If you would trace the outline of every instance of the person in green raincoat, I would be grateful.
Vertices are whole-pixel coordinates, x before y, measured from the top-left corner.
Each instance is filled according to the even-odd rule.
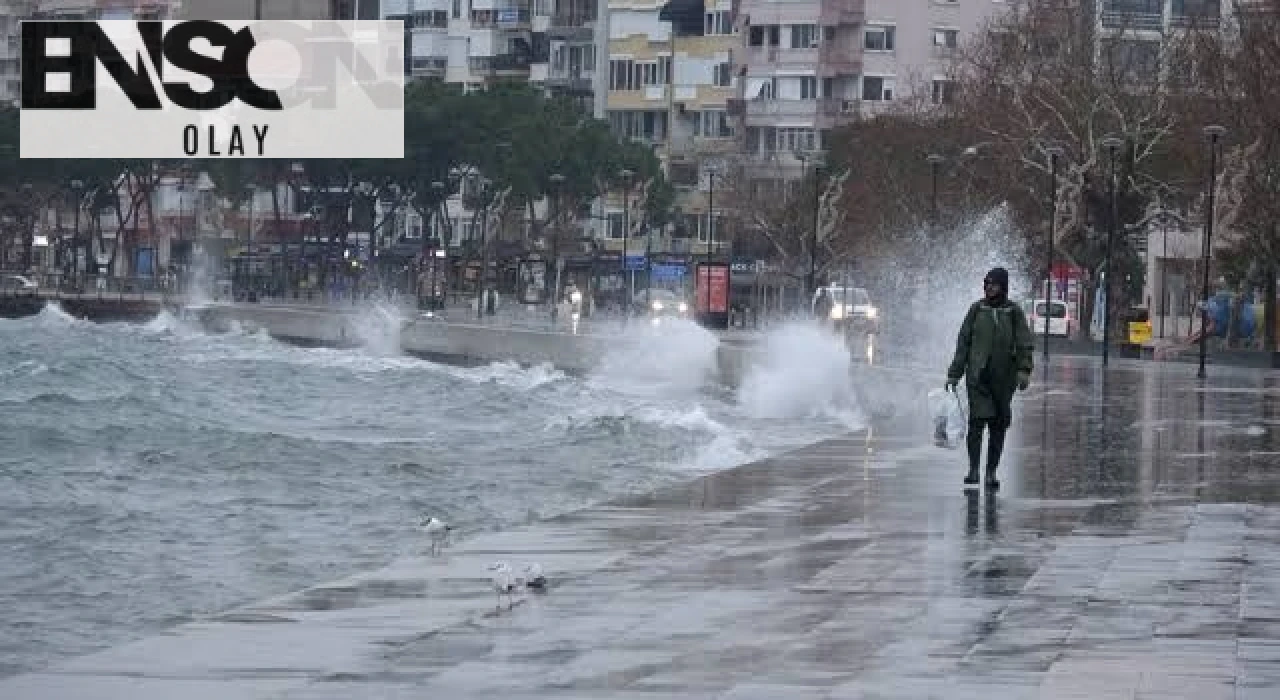
[[[966,439],[970,469],[963,482],[967,486],[978,485],[984,428],[990,430],[985,477],[987,489],[993,491],[1000,487],[996,475],[1006,434],[1011,422],[1011,401],[1016,390],[1026,390],[1033,370],[1034,339],[1023,309],[1008,299],[1009,275],[1004,268],[994,268],[984,278],[984,298],[970,306],[959,333],[955,354],[947,372],[946,388],[953,392],[964,377],[969,401],[969,425]]]

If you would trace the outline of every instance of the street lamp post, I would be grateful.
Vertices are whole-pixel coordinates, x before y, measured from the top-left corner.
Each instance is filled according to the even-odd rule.
[[[566,178],[562,173],[552,173],[549,177],[552,193],[551,205],[552,209],[551,218],[551,261],[555,271],[552,293],[548,297],[553,321],[557,320],[561,279],[559,219],[561,215],[561,206],[560,197]]]
[[[808,280],[807,278],[807,290],[811,301],[817,290],[816,264],[821,203],[821,167],[823,159],[823,151],[815,150],[799,154],[800,160],[813,163],[814,185],[813,218],[813,225],[811,233]]]
[[[477,180],[479,187],[479,195],[478,202],[481,208],[480,253],[481,263],[477,288],[476,316],[478,320],[483,319],[485,311],[487,291],[488,253],[487,237],[488,209],[488,199],[491,182],[488,178],[481,177]]]
[[[710,323],[711,303],[711,273],[712,251],[715,244],[715,222],[716,224],[714,205],[715,179],[719,171],[713,167],[708,167],[708,226],[707,245],[704,258],[704,271],[706,293],[704,311],[707,315],[707,322]]]
[[[931,195],[930,224],[933,229],[936,229],[938,222],[938,186],[940,165],[945,161],[945,158],[938,154],[934,153],[927,156],[927,162],[929,163],[931,174]]]
[[[1102,141],[1102,146],[1107,149],[1109,157],[1109,209],[1107,239],[1105,252],[1104,287],[1104,316],[1102,364],[1105,368],[1109,362],[1109,350],[1111,335],[1110,331],[1112,320],[1111,308],[1112,304],[1113,254],[1116,225],[1118,216],[1117,203],[1115,162],[1116,152],[1124,143],[1120,138],[1108,137]]]
[[[623,240],[620,269],[622,275],[621,279],[625,300],[623,304],[624,310],[624,321],[630,319],[634,293],[630,288],[629,279],[628,251],[630,224],[630,185],[634,172],[629,169],[621,169],[618,174],[623,183]]]
[[[1056,217],[1057,187],[1057,173],[1058,163],[1063,154],[1062,148],[1053,147],[1048,150],[1050,161],[1049,206],[1049,218],[1047,230],[1046,274],[1045,291],[1045,311],[1043,349],[1043,357],[1046,376],[1048,371],[1049,351],[1050,319],[1052,307],[1050,303],[1052,296],[1053,276],[1054,240]]]
[[[1212,255],[1212,241],[1214,217],[1216,181],[1216,158],[1219,141],[1226,132],[1224,127],[1216,125],[1205,126],[1203,132],[1209,140],[1210,150],[1210,159],[1207,210],[1203,250],[1203,259],[1201,332],[1199,346],[1199,360],[1197,378],[1202,379],[1206,377],[1207,338],[1209,325],[1209,292],[1210,266]]]
[[[81,243],[80,236],[80,211],[82,203],[83,181],[76,179],[70,182],[74,200],[73,225],[73,245],[71,266],[73,274],[72,284],[78,287],[78,269],[79,252]]]

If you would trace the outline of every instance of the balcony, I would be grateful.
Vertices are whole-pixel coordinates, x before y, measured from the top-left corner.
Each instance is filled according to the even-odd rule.
[[[548,36],[552,38],[575,39],[586,39],[592,36],[597,17],[594,6],[587,8],[574,8],[569,11],[562,11],[551,15]]]
[[[412,58],[411,69],[413,77],[443,77],[447,68],[447,57],[417,56]]]
[[[831,98],[820,99],[768,100],[745,100],[745,117],[747,126],[773,126],[783,120],[792,121],[799,120],[813,124],[819,127],[832,125],[835,119],[845,113],[845,100]]]
[[[516,76],[527,74],[530,69],[530,61],[527,57],[513,54],[501,54],[490,57],[470,57],[469,62],[469,68],[472,73],[480,75],[499,76]]]
[[[1161,31],[1163,27],[1163,0],[1110,0],[1104,4],[1102,12],[1102,25],[1106,30]]]
[[[770,66],[795,70],[813,70],[823,76],[857,74],[861,72],[862,62],[859,54],[845,46],[832,43],[813,48],[798,49],[768,46],[764,47],[748,47],[746,54],[747,65],[757,66]]]
[[[471,27],[478,29],[501,29],[514,30],[531,28],[531,15],[528,7],[507,7],[491,10],[471,10]]]
[[[817,23],[826,26],[833,26],[862,24],[865,19],[865,0],[741,0],[740,14],[747,16],[752,25],[779,25]]]
[[[547,87],[563,90],[573,93],[589,93],[593,91],[594,71],[582,70],[553,69],[549,73],[545,82]]]
[[[1203,28],[1216,28],[1220,26],[1221,20],[1221,3],[1217,0],[1174,0],[1170,20],[1171,26],[1182,28],[1192,27]]]

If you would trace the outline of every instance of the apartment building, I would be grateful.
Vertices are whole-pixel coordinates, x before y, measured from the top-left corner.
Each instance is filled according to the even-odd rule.
[[[7,104],[17,106],[21,101],[21,66],[20,62],[21,44],[20,23],[23,18],[30,15],[35,3],[31,0],[0,0],[0,100]]]
[[[706,251],[710,226],[708,210],[711,181],[707,175],[708,165],[717,165],[736,149],[734,124],[728,113],[728,102],[737,95],[732,55],[739,45],[729,0],[707,0],[702,36],[672,36],[670,23],[658,19],[664,0],[613,0],[609,6],[609,42],[606,115],[616,134],[650,144],[666,166],[671,181],[678,186],[677,208],[681,209],[680,238],[652,240],[646,234],[631,245],[658,251],[698,254]],[[605,205],[607,225],[600,231],[607,248],[620,248],[623,235],[623,202],[615,197]],[[626,238],[637,236],[634,229]]]
[[[741,42],[734,68],[741,76],[740,92],[730,109],[743,128],[741,144],[745,158],[777,166],[776,175],[798,175],[804,162],[796,155],[825,148],[828,132],[862,115],[873,115],[904,101],[943,103],[952,96],[951,65],[959,49],[1007,4],[986,0],[741,0],[737,13]]]
[[[406,27],[409,77],[438,79],[476,89],[500,81],[521,80],[545,87],[549,92],[579,98],[586,110],[603,117],[603,92],[596,90],[599,77],[595,69],[605,27],[599,20],[606,0],[381,0],[381,17],[403,21]]]
[[[353,0],[246,0],[183,0],[182,16],[186,19],[213,20],[284,20],[288,19],[305,20],[314,20],[351,18],[354,8]],[[365,0],[365,5],[375,11],[371,19],[376,19],[377,0]]]

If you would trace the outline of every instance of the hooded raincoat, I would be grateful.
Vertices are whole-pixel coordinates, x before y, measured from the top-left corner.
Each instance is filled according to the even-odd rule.
[[[984,299],[973,304],[967,313],[958,336],[956,350],[948,371],[948,379],[958,380],[964,376],[968,394],[971,419],[990,420],[994,419],[1009,420],[1011,413],[1011,403],[1021,375],[1029,378],[1033,368],[1034,339],[1024,312],[1019,306],[1006,298],[996,302]]]

